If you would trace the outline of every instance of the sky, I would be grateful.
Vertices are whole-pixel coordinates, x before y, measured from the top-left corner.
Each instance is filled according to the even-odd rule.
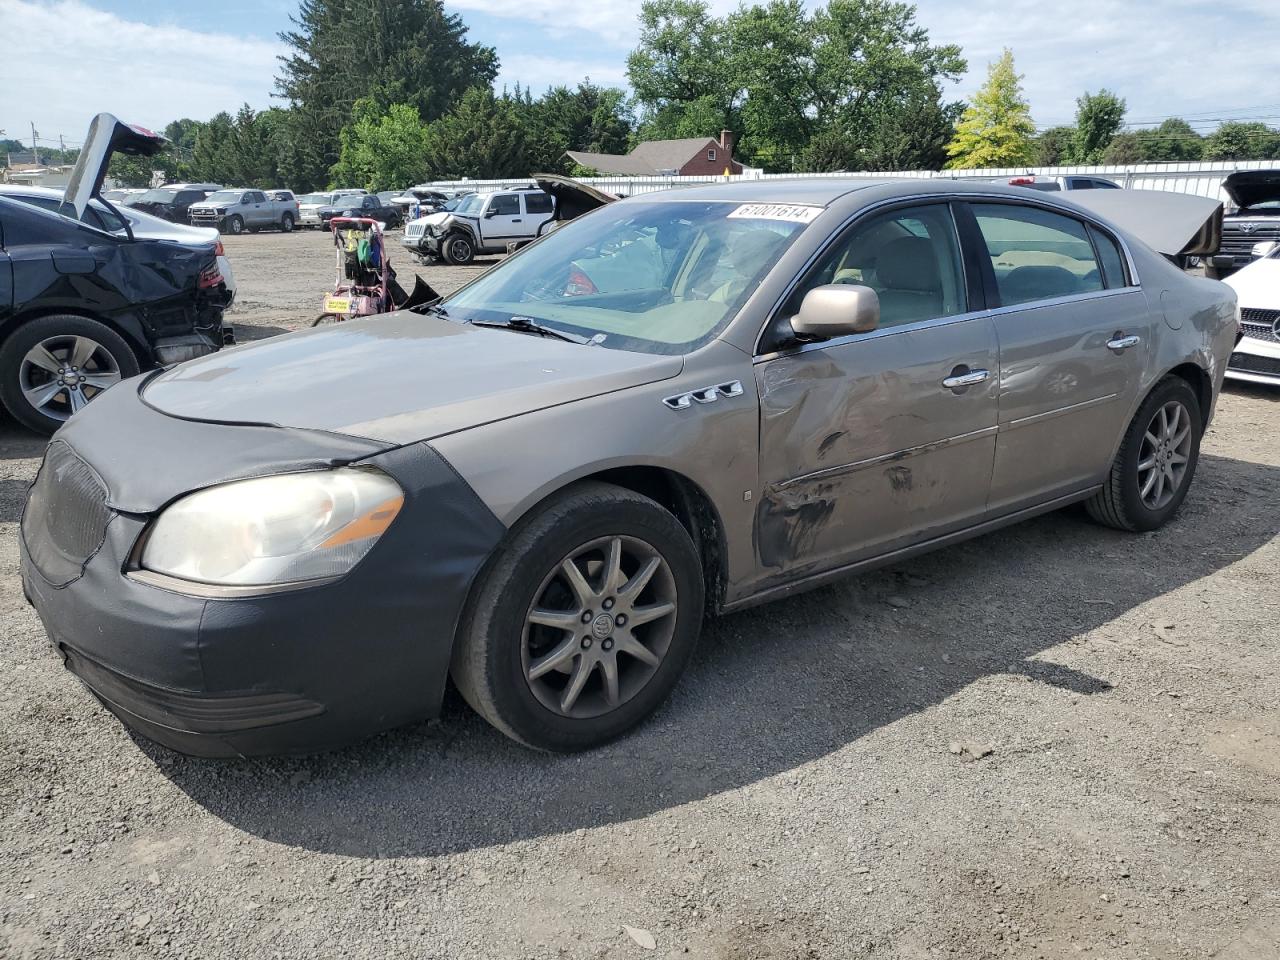
[[[1012,48],[1036,124],[1042,128],[1072,121],[1076,96],[1107,86],[1128,100],[1128,121],[1137,127],[1179,114],[1206,131],[1224,119],[1259,119],[1280,127],[1280,86],[1272,81],[1280,23],[1280,1],[1260,0],[1208,3],[1201,0],[1078,0],[1066,7],[1012,0],[917,0],[918,17],[935,43],[959,43],[969,63],[969,73],[947,93],[963,99],[983,82],[987,65],[1005,46]],[[79,144],[91,116],[105,109],[130,122],[157,128],[180,116],[203,120],[246,103],[260,109],[271,105],[280,30],[287,29],[297,0],[0,0],[0,35],[7,39],[0,60],[0,128],[4,136],[29,141],[33,122],[44,145]],[[572,84],[586,76],[598,83],[625,86],[625,58],[636,42],[638,2],[618,0],[454,0],[445,5],[463,16],[473,39],[496,47],[503,67],[496,86],[523,84],[537,93],[554,83]],[[736,0],[711,0],[718,13],[736,7]]]

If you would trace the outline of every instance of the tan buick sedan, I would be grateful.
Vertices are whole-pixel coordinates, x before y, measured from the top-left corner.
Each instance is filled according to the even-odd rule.
[[[1182,274],[1165,255],[1193,251],[1187,236],[1153,244],[1064,198],[1007,187],[946,182],[795,179],[676,190],[611,203],[562,227],[428,309],[329,326],[228,350],[118,385],[70,420],[52,442],[22,520],[23,584],[67,666],[132,729],[185,752],[222,756],[322,749],[434,713],[450,676],[472,706],[507,735],[552,751],[586,748],[623,733],[654,711],[684,671],[705,613],[733,611],[1081,501],[1104,524],[1138,532],[1168,522],[1185,498],[1238,326],[1230,288]]]

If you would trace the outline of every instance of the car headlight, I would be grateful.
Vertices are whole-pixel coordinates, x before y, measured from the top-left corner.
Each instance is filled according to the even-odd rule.
[[[364,468],[342,468],[230,482],[189,494],[166,508],[152,526],[142,552],[141,563],[143,570],[198,583],[238,587],[286,585],[338,577],[355,567],[388,528],[403,505],[403,492],[395,481],[380,471]]]

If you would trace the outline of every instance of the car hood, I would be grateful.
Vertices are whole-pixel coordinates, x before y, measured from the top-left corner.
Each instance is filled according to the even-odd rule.
[[[1237,292],[1239,307],[1270,310],[1280,309],[1280,257],[1272,256],[1257,260],[1234,273],[1223,281]]]
[[[229,349],[173,367],[148,383],[142,396],[146,403],[165,414],[190,420],[314,429],[398,444],[416,442],[557,405],[675,377],[683,368],[683,358],[619,351],[497,329],[480,328],[407,311],[326,326]]]
[[[109,113],[99,113],[91,122],[85,143],[81,149],[64,193],[64,203],[70,204],[75,210],[76,219],[81,219],[90,200],[99,195],[111,157],[116,153],[138,156],[151,156],[163,149],[168,142],[161,136],[144,128],[125,124]]]
[[[1222,188],[1236,206],[1245,209],[1264,202],[1280,200],[1280,169],[1241,171],[1230,175],[1223,181]]]

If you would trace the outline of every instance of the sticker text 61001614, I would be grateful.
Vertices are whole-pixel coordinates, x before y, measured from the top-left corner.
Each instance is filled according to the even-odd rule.
[[[811,223],[822,211],[822,207],[799,204],[762,203],[741,204],[727,216],[731,219],[764,219],[779,220],[800,223]]]

